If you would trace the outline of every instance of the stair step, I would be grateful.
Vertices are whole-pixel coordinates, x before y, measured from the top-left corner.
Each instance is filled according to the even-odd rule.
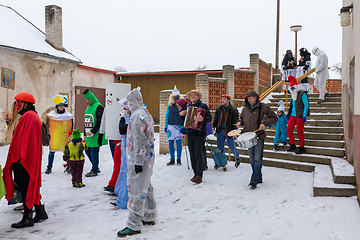
[[[343,123],[342,120],[319,120],[307,119],[306,126],[312,126],[329,127],[343,127]]]
[[[323,105],[328,105],[326,104],[334,103],[341,104],[341,97],[329,97],[325,98]],[[278,103],[281,99],[284,103],[286,102],[286,98],[285,95],[281,98],[282,97],[275,98],[271,98],[268,100],[272,103],[274,103],[278,104]],[[309,98],[309,102],[312,103],[312,102],[316,103],[319,99],[320,98]],[[291,96],[288,96],[288,102],[289,104],[291,100]]]
[[[319,100],[315,99],[311,99],[310,102],[310,110],[315,107],[322,107],[331,108],[335,107],[337,108],[341,108],[341,101],[339,102],[330,102],[330,101],[322,103],[321,105],[318,105],[317,102]],[[278,108],[279,107],[278,102],[273,102],[271,103],[267,103],[270,107],[274,107]],[[288,103],[288,108],[290,105],[290,100]],[[284,100],[284,105],[286,106],[285,102]]]
[[[263,166],[265,166],[281,168],[306,172],[313,172],[315,169],[316,164],[309,163],[305,162],[296,162],[287,160],[271,158],[267,157],[263,157]],[[240,154],[241,162],[244,163],[250,163],[250,160],[248,155]],[[207,152],[207,158],[212,158],[210,152]]]
[[[304,132],[304,135],[305,139],[322,140],[343,141],[343,134],[338,134],[334,133],[332,134],[316,133],[308,132]],[[269,130],[267,131],[266,132],[267,136],[275,136],[275,130]],[[296,131],[294,131],[294,134],[295,138],[298,138]]]
[[[332,158],[331,161],[331,169],[333,174],[334,182],[340,184],[351,184],[355,185],[356,184],[356,180],[354,172],[354,168],[346,159],[340,158]]]
[[[345,142],[343,141],[336,141],[326,140],[328,141],[309,139],[305,139],[305,146],[311,146],[322,147],[339,148],[343,148],[345,144]],[[274,143],[274,136],[269,136],[269,134],[265,140],[265,142]],[[295,144],[299,146],[299,142],[298,138],[295,138]],[[283,145],[282,144],[281,142],[279,146]],[[288,148],[289,146],[290,145],[285,146]]]
[[[331,108],[321,107],[321,104],[320,107],[310,107],[310,113],[341,113],[341,107],[335,107]],[[278,107],[270,107],[273,111],[277,111]]]
[[[356,196],[357,194],[357,190],[354,185],[346,184],[340,184],[334,183],[333,178],[333,176],[331,170],[329,166],[319,165],[318,164],[315,168],[314,176],[313,191],[313,196],[324,196],[345,197]]]
[[[306,122],[304,128],[304,134],[305,132],[312,133],[321,133],[338,134],[342,134],[343,132],[343,127],[328,127],[310,126],[306,125]],[[269,131],[276,131],[276,127],[274,127],[268,130]],[[295,126],[294,131],[295,133],[297,130]]]
[[[333,113],[329,114],[319,113],[315,113],[312,112],[309,114],[311,115],[307,117],[307,120],[325,120],[323,119],[330,120],[342,120],[342,116],[341,113]],[[309,110],[311,111],[311,109]]]
[[[273,93],[271,96],[274,98],[280,98],[285,96],[285,94],[283,93]],[[309,98],[319,98],[319,93],[308,93]],[[329,93],[329,97],[327,98],[336,97],[341,97],[341,93]]]

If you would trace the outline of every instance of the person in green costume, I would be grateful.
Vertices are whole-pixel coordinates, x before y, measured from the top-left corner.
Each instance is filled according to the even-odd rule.
[[[85,136],[85,142],[88,146],[88,148],[85,152],[89,159],[92,164],[92,168],[90,172],[84,175],[87,177],[92,177],[96,176],[99,172],[99,148],[103,145],[107,145],[107,141],[104,137],[104,135],[99,133],[102,115],[104,110],[104,108],[100,103],[93,93],[88,89],[87,89],[82,93],[88,106],[85,111],[85,128],[84,132]]]

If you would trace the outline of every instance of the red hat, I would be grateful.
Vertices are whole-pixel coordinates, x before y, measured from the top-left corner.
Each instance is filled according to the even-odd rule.
[[[228,98],[228,100],[231,100],[231,97],[229,95],[225,94],[224,94],[220,97],[224,98],[222,97]]]
[[[288,79],[290,83],[290,86],[298,85],[298,83],[295,77],[291,75],[289,75]]]
[[[33,95],[31,93],[27,92],[19,92],[14,98],[14,99],[19,100],[25,102],[27,102],[35,104],[35,99]]]

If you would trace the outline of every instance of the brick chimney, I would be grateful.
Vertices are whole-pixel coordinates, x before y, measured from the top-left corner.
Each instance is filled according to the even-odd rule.
[[[56,49],[62,51],[63,51],[62,30],[62,8],[58,6],[54,5],[47,5],[49,6],[45,6],[45,29],[46,41]]]

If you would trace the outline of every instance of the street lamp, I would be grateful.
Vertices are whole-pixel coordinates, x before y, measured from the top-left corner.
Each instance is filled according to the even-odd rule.
[[[295,32],[295,60],[297,63],[297,32],[302,30],[302,26],[300,25],[294,25],[290,27],[290,30]]]

